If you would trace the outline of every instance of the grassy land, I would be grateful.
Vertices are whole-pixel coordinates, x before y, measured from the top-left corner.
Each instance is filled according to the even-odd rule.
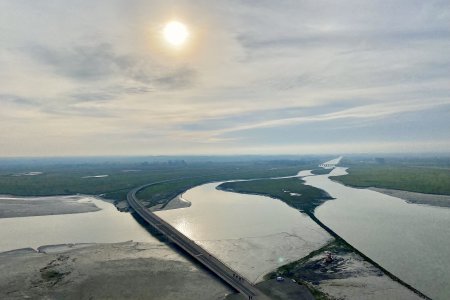
[[[255,194],[260,194],[279,199],[291,206],[309,215],[313,215],[315,208],[331,198],[328,194],[321,190],[311,186],[303,185],[303,181],[298,178],[286,178],[282,179],[269,179],[234,182],[228,182],[224,183],[219,186],[220,189],[242,193]]]
[[[310,168],[312,160],[276,160],[272,161],[209,162],[195,162],[191,163],[179,162],[169,162],[149,163],[145,162],[129,163],[101,163],[53,164],[13,165],[0,165],[0,194],[6,194],[22,196],[36,196],[81,194],[102,195],[106,198],[117,200],[124,200],[128,191],[135,187],[148,183],[170,179],[185,178],[175,182],[154,186],[141,192],[139,196],[153,203],[160,203],[171,199],[171,197],[195,185],[214,180],[223,180],[239,178],[250,178],[294,175],[300,170]],[[22,174],[32,171],[44,172],[42,175],[28,176]],[[98,178],[82,178],[94,175],[108,175],[108,177]]]
[[[422,193],[450,195],[450,169],[442,168],[438,168],[434,166],[413,166],[394,164],[383,164],[379,165],[373,164],[362,164],[352,164],[348,171],[349,175],[334,177],[332,178],[347,185],[358,187],[375,187],[402,190]]]

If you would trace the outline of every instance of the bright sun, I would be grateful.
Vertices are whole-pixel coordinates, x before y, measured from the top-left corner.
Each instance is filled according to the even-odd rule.
[[[189,36],[189,32],[187,28],[183,23],[176,21],[172,21],[168,23],[167,23],[164,28],[163,30],[163,34],[166,41],[172,45],[178,47],[184,44]]]

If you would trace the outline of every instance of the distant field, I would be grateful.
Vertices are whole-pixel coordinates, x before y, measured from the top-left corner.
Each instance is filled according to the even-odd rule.
[[[373,187],[402,190],[422,193],[450,195],[450,169],[444,167],[431,165],[421,166],[410,166],[402,164],[383,164],[379,165],[373,164],[351,164],[348,170],[349,175],[334,177],[332,178],[347,185],[358,187]]]
[[[209,162],[196,162],[192,163],[178,162],[163,162],[154,164],[145,162],[137,163],[90,163],[82,164],[40,165],[0,166],[0,194],[7,194],[25,196],[63,195],[77,194],[102,195],[106,198],[117,200],[125,199],[127,192],[137,186],[152,182],[178,178],[182,180],[172,183],[158,185],[140,192],[139,197],[152,203],[161,203],[168,200],[173,196],[195,185],[214,180],[222,180],[244,178],[251,178],[294,175],[300,170],[310,168],[313,162],[309,160],[277,160],[274,161]],[[42,172],[42,174],[33,176],[23,175],[31,172]],[[97,175],[109,175],[105,177],[88,177]]]
[[[247,181],[235,182],[227,182],[220,185],[219,188],[225,190],[242,193],[265,195],[271,197],[276,198],[299,210],[308,214],[312,215],[316,207],[317,207],[327,200],[331,199],[328,194],[321,190],[310,186],[304,185],[302,180],[298,178],[286,178],[284,179],[268,179]]]

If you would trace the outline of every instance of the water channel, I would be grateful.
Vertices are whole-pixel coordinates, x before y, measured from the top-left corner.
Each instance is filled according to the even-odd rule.
[[[330,176],[347,174],[345,168],[337,167],[328,175],[321,175],[305,177],[306,184],[325,190],[336,199],[329,201],[317,208],[315,214],[317,218],[352,245],[395,275],[434,299],[450,299],[450,209],[408,203],[404,200],[366,189],[351,188],[331,180]]]
[[[264,196],[239,194],[215,189],[220,183],[216,182],[202,185],[192,188],[182,195],[184,199],[192,203],[191,207],[155,212],[162,218],[183,233],[252,281],[260,281],[263,275],[289,262],[297,260],[326,244],[331,238],[327,233],[307,216],[292,208],[280,201]]]
[[[36,249],[41,246],[46,245],[53,245],[71,243],[108,243],[123,242],[131,240],[139,242],[157,242],[157,240],[138,224],[131,214],[119,212],[112,203],[88,196],[82,198],[78,201],[91,202],[101,209],[100,211],[59,215],[52,215],[6,218],[0,218],[0,252],[29,247]]]

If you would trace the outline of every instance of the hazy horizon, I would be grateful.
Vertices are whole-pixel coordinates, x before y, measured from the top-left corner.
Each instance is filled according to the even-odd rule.
[[[0,157],[20,157],[103,156],[280,154],[411,153],[450,153],[450,1],[377,1],[369,2],[354,1],[221,1],[105,1],[0,1],[0,133]],[[176,49],[167,45],[161,36],[164,25],[172,20],[183,22],[190,32],[186,44]]]

